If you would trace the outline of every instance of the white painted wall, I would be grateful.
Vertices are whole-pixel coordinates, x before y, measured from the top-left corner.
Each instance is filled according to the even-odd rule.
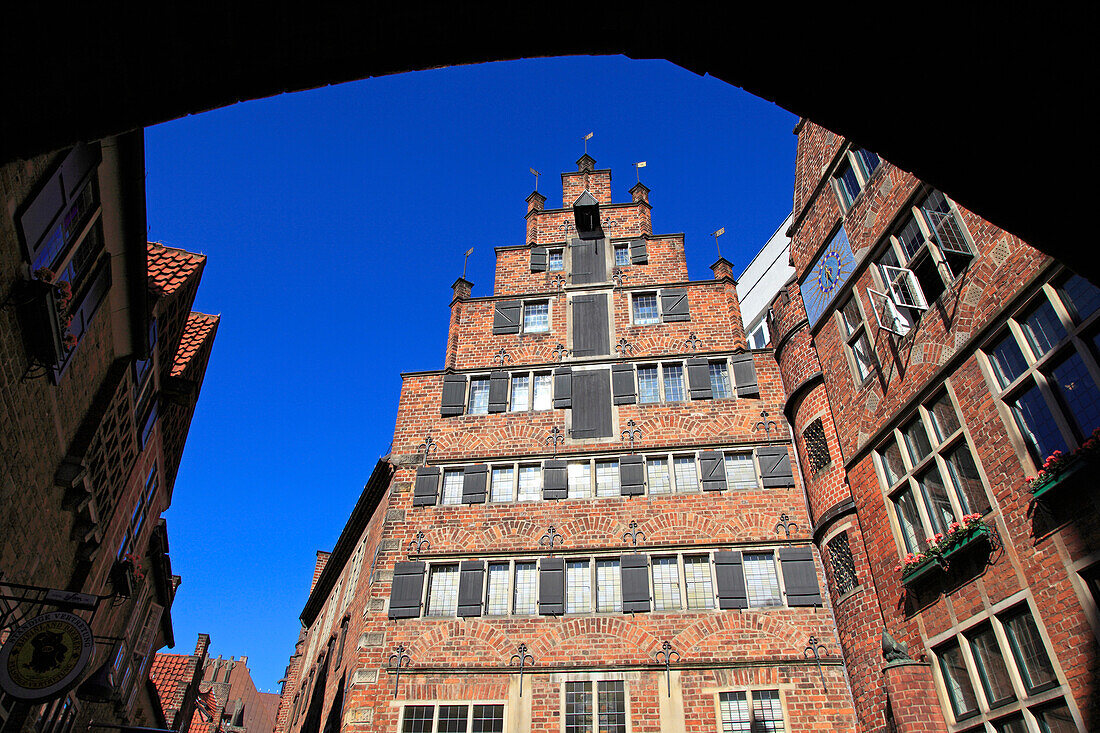
[[[738,279],[737,290],[743,321],[748,335],[765,316],[769,305],[782,287],[794,275],[794,269],[789,264],[790,239],[785,235],[793,217],[792,213],[781,224],[746,268]]]

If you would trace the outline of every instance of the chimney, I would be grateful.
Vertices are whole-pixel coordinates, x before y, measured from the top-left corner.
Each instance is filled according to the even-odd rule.
[[[546,201],[546,197],[537,191],[533,191],[526,199],[528,206],[528,214],[534,212],[543,210]]]
[[[310,588],[310,593],[312,593],[317,581],[325,567],[331,553],[323,551],[317,551],[315,568]]]
[[[453,294],[452,306],[454,300],[464,300],[470,298],[472,291],[473,283],[461,277],[452,284]]]
[[[649,203],[648,195],[650,191],[645,185],[638,182],[629,191],[632,195],[634,203],[644,203],[648,205]]]
[[[201,658],[205,657],[210,643],[210,635],[203,633],[198,634],[198,638],[194,656]]]
[[[577,160],[578,172],[591,172],[595,170],[595,159],[586,153]]]
[[[710,266],[714,275],[714,280],[722,280],[727,279],[732,281],[737,284],[733,276],[732,263],[720,256],[717,261]]]
[[[248,657],[243,655],[239,658],[239,663],[243,666],[247,666],[247,661]]]

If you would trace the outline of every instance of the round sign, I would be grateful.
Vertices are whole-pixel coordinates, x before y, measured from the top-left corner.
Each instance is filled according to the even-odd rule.
[[[94,647],[93,634],[87,623],[79,617],[67,612],[51,612],[33,618],[12,633],[0,650],[0,688],[12,696],[24,701],[40,701],[58,697],[75,684],[90,661]]]

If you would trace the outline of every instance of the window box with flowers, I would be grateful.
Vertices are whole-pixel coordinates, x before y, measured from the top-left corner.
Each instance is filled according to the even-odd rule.
[[[1074,452],[1067,454],[1057,451],[1048,456],[1036,477],[1027,478],[1027,488],[1032,492],[1034,502],[1049,497],[1056,489],[1068,487],[1077,483],[1086,475],[1086,469],[1095,465],[1100,457],[1100,428],[1097,428],[1087,440]]]
[[[55,282],[55,274],[47,268],[41,268],[34,272],[34,278],[23,283],[17,302],[17,307],[28,352],[35,363],[51,367],[63,361],[66,355],[76,344],[76,339],[68,331],[71,321],[69,312],[73,297],[72,285],[66,281]]]
[[[987,542],[993,530],[983,520],[979,513],[964,516],[960,522],[950,522],[946,534],[938,533],[926,540],[927,548],[921,553],[909,553],[895,569],[900,572],[903,584],[911,585],[947,570],[953,557],[976,546],[980,543]]]

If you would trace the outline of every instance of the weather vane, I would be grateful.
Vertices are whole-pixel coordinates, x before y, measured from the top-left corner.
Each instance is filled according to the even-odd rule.
[[[587,142],[594,136],[594,132],[589,132],[583,137],[584,143],[584,152],[587,156]]]
[[[716,247],[720,259],[721,257],[720,247],[718,243],[718,238],[725,233],[725,228],[723,227],[711,233],[713,237],[714,235]]]
[[[538,171],[532,167],[529,167],[530,172],[535,176],[535,192],[539,191],[538,190],[539,178],[541,176],[541,172]]]
[[[463,272],[462,278],[464,279],[466,278],[466,274],[468,259],[474,250],[471,246],[465,253]]]
[[[646,167],[647,164],[646,161],[640,161],[633,164],[636,170],[636,182],[640,184],[640,168]]]

